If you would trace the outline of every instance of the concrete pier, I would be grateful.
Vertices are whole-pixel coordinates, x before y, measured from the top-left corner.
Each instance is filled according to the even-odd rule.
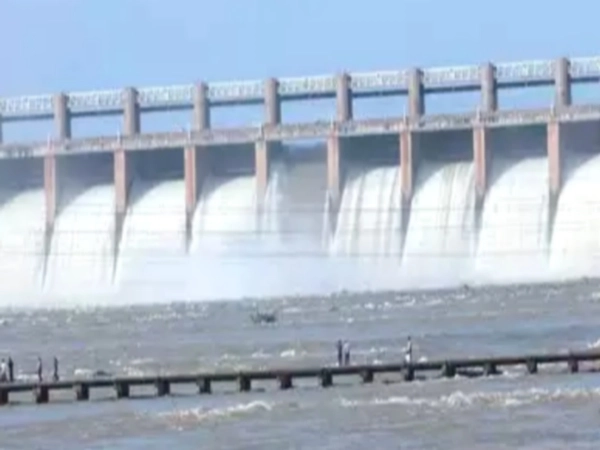
[[[547,151],[549,174],[549,188],[551,197],[558,197],[562,186],[562,164],[560,138],[560,124],[555,121],[547,123]]]
[[[71,121],[70,112],[68,108],[68,97],[64,93],[60,93],[53,96],[54,117],[56,132],[56,136],[60,139],[71,139]]]
[[[89,388],[88,384],[80,383],[75,385],[76,400],[79,401],[85,401],[89,400],[90,397],[89,392]]]
[[[285,390],[292,389],[293,387],[293,381],[292,376],[288,373],[283,373],[279,375],[278,376],[279,386],[281,390]]]
[[[129,383],[125,380],[117,380],[114,384],[117,399],[120,399],[129,398],[130,394],[130,383]]]
[[[330,205],[334,212],[337,212],[341,199],[341,154],[341,144],[340,139],[336,132],[332,131],[327,139],[327,185]]]
[[[157,379],[155,383],[156,391],[158,397],[162,397],[170,394],[171,393],[170,384],[169,380],[168,380],[162,378],[158,379]]]
[[[481,68],[481,108],[483,112],[489,113],[497,110],[498,106],[497,93],[497,89],[495,73],[495,66],[491,63],[486,63]]]
[[[268,186],[269,176],[269,148],[270,144],[263,140],[258,140],[255,144],[255,166],[256,192],[257,204],[262,208],[264,201]]]
[[[369,369],[366,369],[362,371],[360,375],[363,383],[367,384],[368,383],[372,383],[374,380],[374,374],[373,370]]]
[[[555,60],[555,107],[563,107],[571,105],[571,84],[569,70],[569,62],[565,57]]]
[[[113,259],[115,263],[114,270],[116,270],[116,263],[118,256],[123,230],[124,223],[126,215],[130,183],[130,171],[128,161],[128,156],[125,151],[117,149],[114,153],[114,177],[115,199],[115,226],[113,246]]]
[[[43,167],[45,203],[45,209],[46,221],[44,231],[44,272],[46,269],[46,264],[50,251],[56,217],[57,216],[58,190],[57,181],[58,177],[57,172],[57,157],[51,149],[50,151],[44,158],[43,163]]]
[[[401,183],[402,205],[409,205],[412,199],[417,160],[415,153],[416,148],[415,141],[418,137],[409,129],[404,129],[400,134],[400,157]]]
[[[51,152],[46,155],[44,159],[44,187],[45,195],[46,217],[46,229],[51,230],[53,229],[57,211],[57,158],[55,154]]]
[[[476,209],[481,210],[485,197],[487,189],[489,169],[489,152],[487,146],[487,129],[482,125],[478,125],[473,128],[473,155],[475,178],[475,187]]]
[[[198,200],[199,189],[198,170],[198,149],[194,146],[187,146],[184,150],[184,167],[185,197],[186,219],[186,247],[188,250],[192,240],[193,229],[192,231],[194,214]]]
[[[425,113],[425,93],[423,83],[423,73],[421,69],[414,68],[409,71],[408,92],[408,110],[411,120],[415,120]]]
[[[561,148],[561,125],[555,121],[551,121],[546,125],[547,137],[548,181],[549,185],[548,223],[548,238],[550,243],[554,229],[554,220],[558,206],[559,199],[563,181],[563,152]]]
[[[281,103],[278,92],[279,84],[278,80],[274,78],[270,78],[265,81],[265,124],[273,126],[279,124],[281,121]]]
[[[205,130],[210,128],[210,105],[208,97],[208,87],[206,83],[200,82],[194,86],[193,109],[193,116],[194,130],[199,131]]]
[[[338,122],[344,122],[353,119],[352,94],[350,84],[350,76],[346,73],[341,73],[336,76],[336,116]]]
[[[49,386],[45,385],[37,385],[33,390],[33,394],[35,403],[38,404],[45,404],[49,402]]]
[[[211,382],[211,378],[207,377],[199,377],[197,381],[198,390],[199,394],[210,394],[212,391]]]
[[[125,89],[123,94],[124,98],[123,110],[124,118],[123,131],[125,136],[130,136],[141,133],[141,125],[140,112],[138,98],[138,92],[135,88],[129,87]]]
[[[401,216],[401,253],[402,255],[406,240],[410,220],[412,200],[418,162],[418,145],[419,135],[413,131],[405,124],[404,129],[400,132],[399,139],[400,162]]]
[[[240,374],[238,377],[238,381],[239,391],[242,392],[247,392],[251,390],[251,385],[252,379],[248,376],[244,374]]]

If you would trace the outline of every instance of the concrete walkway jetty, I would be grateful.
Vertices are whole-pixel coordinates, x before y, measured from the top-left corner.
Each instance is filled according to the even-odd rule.
[[[171,394],[171,385],[196,385],[200,394],[211,394],[213,383],[235,383],[240,392],[251,391],[253,381],[275,380],[281,390],[292,389],[294,379],[314,378],[322,388],[333,386],[334,376],[358,376],[363,383],[372,383],[376,374],[401,374],[402,379],[407,382],[414,380],[417,373],[429,374],[434,373],[439,376],[450,378],[462,373],[471,376],[490,376],[498,374],[500,368],[523,366],[529,374],[536,374],[540,365],[565,364],[570,373],[579,373],[580,363],[600,361],[600,351],[587,351],[553,354],[438,360],[409,364],[399,363],[368,365],[333,366],[285,369],[286,368],[256,370],[157,376],[121,377],[89,379],[73,379],[55,382],[28,383],[18,382],[0,384],[0,405],[9,405],[10,395],[14,393],[32,392],[34,402],[38,404],[49,403],[51,391],[73,390],[76,401],[90,400],[90,390],[100,388],[114,389],[117,399],[130,398],[130,389],[134,387],[147,386],[154,387],[157,396],[161,397]]]

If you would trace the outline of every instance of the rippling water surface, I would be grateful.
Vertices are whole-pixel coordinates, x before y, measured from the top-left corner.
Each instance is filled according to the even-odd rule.
[[[335,339],[350,338],[353,346],[353,362],[399,361],[406,334],[412,334],[417,358],[494,355],[584,349],[600,345],[600,286],[595,282],[554,286],[519,287],[404,294],[368,294],[315,298],[173,304],[168,305],[58,310],[0,310],[0,354],[12,354],[19,379],[31,377],[38,353],[50,364],[52,355],[60,357],[62,377],[88,377],[97,370],[129,375],[323,364],[333,363]],[[112,391],[91,391],[96,401],[76,404],[66,401],[73,393],[58,393],[51,405],[31,406],[29,396],[18,397],[19,403],[0,409],[0,448],[15,449],[49,448],[72,449],[163,449],[169,444],[179,449],[220,448],[268,449],[297,448],[347,449],[380,448],[510,449],[515,448],[556,449],[595,449],[600,438],[600,374],[565,375],[563,368],[552,368],[534,377],[516,368],[494,378],[420,381],[402,384],[395,375],[380,375],[372,385],[360,385],[357,380],[340,378],[333,389],[324,390],[308,379],[291,391],[279,392],[274,384],[262,383],[251,393],[238,394],[232,385],[215,386],[215,394],[200,397],[185,387],[174,387],[172,397],[114,401]],[[255,309],[279,311],[277,324],[258,326],[248,318]]]

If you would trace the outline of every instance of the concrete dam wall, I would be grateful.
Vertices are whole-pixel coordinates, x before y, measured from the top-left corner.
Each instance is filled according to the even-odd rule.
[[[580,125],[573,130],[565,146],[564,181],[561,194],[552,214],[544,129],[508,129],[497,137],[489,166],[489,186],[482,205],[476,203],[475,172],[469,134],[456,132],[433,134],[420,142],[410,209],[403,205],[401,190],[403,172],[397,140],[382,137],[357,140],[341,151],[341,189],[339,207],[331,209],[327,183],[326,145],[318,144],[309,147],[283,146],[272,153],[264,198],[257,198],[254,152],[248,147],[211,149],[206,158],[191,223],[186,227],[186,189],[184,175],[184,153],[170,150],[134,153],[129,164],[128,193],[121,231],[116,230],[115,212],[114,155],[107,153],[59,158],[56,165],[56,216],[50,237],[46,228],[46,193],[43,182],[44,159],[0,160],[0,269],[4,275],[0,290],[6,298],[64,299],[101,296],[125,296],[128,301],[238,297],[257,295],[326,292],[338,289],[377,289],[446,286],[462,283],[527,281],[597,275],[600,250],[600,215],[599,211],[600,161],[596,127]]]
[[[600,131],[600,104],[576,104],[572,86],[596,86],[600,79],[600,57],[592,57],[369,72],[349,72],[316,76],[114,89],[0,98],[0,292],[5,303],[89,302],[90,296],[123,302],[321,293],[344,289],[407,289],[449,286],[463,283],[526,282],[598,275],[598,195]],[[333,99],[336,113],[327,120],[293,123],[285,122],[283,103]],[[263,120],[257,125],[215,128],[211,122],[212,109],[254,104],[263,108]],[[534,109],[499,109],[500,92],[533,87],[549,87],[553,102]],[[395,117],[357,118],[354,113],[355,98],[404,96],[406,109]],[[434,115],[426,110],[428,94],[447,95],[457,92],[475,92],[479,101],[471,111]],[[121,115],[121,131],[112,135],[86,137],[75,135],[77,120]],[[144,120],[149,113],[189,111],[188,129],[148,133]],[[10,136],[10,124],[35,122],[52,120],[53,135],[40,142]]]

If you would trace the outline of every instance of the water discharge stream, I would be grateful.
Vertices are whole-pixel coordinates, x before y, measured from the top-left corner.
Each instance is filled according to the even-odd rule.
[[[333,223],[327,213],[325,189],[306,181],[291,181],[293,171],[283,161],[273,165],[265,198],[257,203],[254,175],[211,176],[204,182],[193,220],[191,242],[187,243],[185,225],[185,187],[182,179],[134,179],[116,264],[114,258],[114,191],[111,184],[71,185],[70,200],[60,207],[46,263],[44,256],[45,203],[43,189],[9,190],[0,193],[0,267],[4,276],[0,289],[10,303],[21,297],[45,295],[60,299],[106,294],[124,297],[109,301],[119,303],[180,298],[200,299],[327,292],[339,289],[393,289],[493,282],[525,282],[550,278],[593,276],[599,273],[600,225],[597,194],[600,187],[600,157],[581,157],[569,166],[553,223],[550,221],[547,158],[534,156],[494,158],[485,204],[478,218],[474,203],[472,162],[421,161],[404,241],[399,168],[388,165],[372,166],[347,165],[343,193],[337,219]]]

